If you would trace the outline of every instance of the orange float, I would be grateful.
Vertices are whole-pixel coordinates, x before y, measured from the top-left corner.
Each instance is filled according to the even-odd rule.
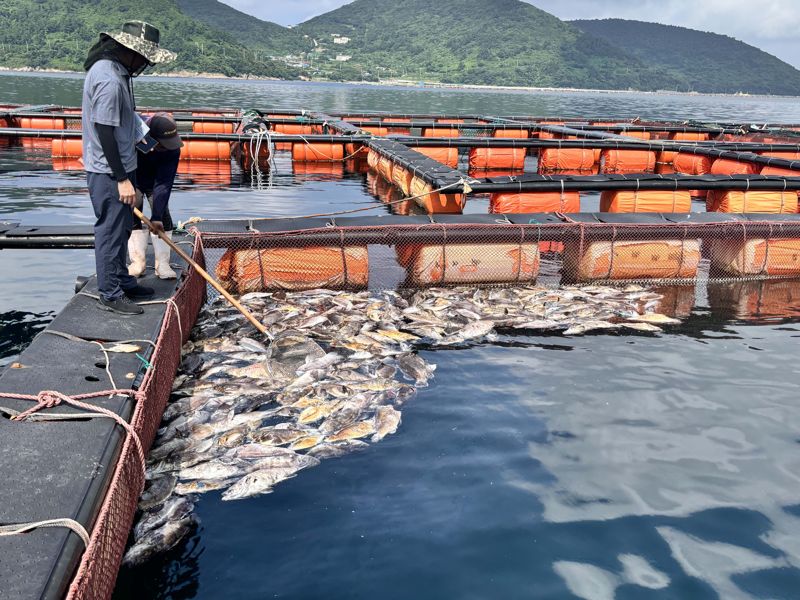
[[[501,213],[527,213],[550,212],[575,213],[580,212],[580,192],[522,192],[520,193],[495,193],[490,195],[490,201],[489,212],[494,214]]]
[[[582,248],[577,244],[567,244],[565,249],[563,272],[567,279],[578,281],[647,279],[684,279],[696,277],[698,265],[701,257],[699,240],[645,240],[641,241],[610,241],[592,242]]]
[[[713,190],[708,193],[706,201],[707,212],[785,214],[798,212],[798,195],[796,191],[731,191]]]
[[[710,139],[709,133],[703,132],[684,132],[676,131],[669,134],[669,139],[676,141],[706,141]]]
[[[232,122],[218,121],[194,121],[192,124],[192,131],[196,133],[217,134],[229,134],[234,132],[234,125]]]
[[[651,173],[655,172],[656,160],[656,154],[654,151],[638,150],[627,150],[605,149],[601,151],[600,162],[600,173],[618,174]]]
[[[476,147],[469,150],[469,168],[486,169],[524,169],[527,150],[526,148],[484,148]]]
[[[79,158],[83,155],[81,138],[54,138],[50,141],[51,147],[51,156],[55,158]]]
[[[754,163],[719,158],[713,161],[710,172],[711,174],[720,175],[747,174],[754,174],[758,173],[759,166]]]
[[[259,291],[282,290],[300,291],[318,288],[339,289],[361,289],[367,287],[369,268],[367,247],[305,247],[301,248],[279,248],[256,250],[227,250],[217,265],[216,274],[221,284],[229,291],[240,294]]]
[[[600,212],[619,213],[643,213],[658,212],[674,213],[691,212],[691,197],[689,192],[685,190],[647,190],[645,191],[605,191],[601,193]]]
[[[544,174],[587,174],[596,172],[595,150],[586,148],[545,148],[540,151],[538,161],[537,173]]]
[[[540,261],[538,244],[452,244],[431,246],[419,245],[397,246],[398,262],[408,270],[408,284],[413,285],[469,284],[478,283],[531,283],[538,277]]]
[[[516,129],[495,129],[493,133],[492,137],[499,138],[526,139],[530,137],[528,130]]]
[[[295,123],[273,123],[272,128],[274,132],[289,135],[309,135],[313,133],[312,125]]]
[[[231,147],[229,142],[224,142],[201,140],[185,140],[181,153],[181,157],[185,160],[210,160],[215,161],[230,160],[231,154]],[[243,148],[247,151],[248,144],[243,144]],[[267,145],[262,145],[262,151],[265,147],[268,151]]]
[[[361,130],[374,136],[387,136],[390,130],[386,127],[378,126],[365,126],[360,128]]]
[[[342,161],[344,158],[344,144],[339,144],[320,142],[300,142],[292,144],[292,157],[293,161],[308,162],[320,161],[324,162],[337,161]]]
[[[414,148],[417,152],[452,168],[456,168],[458,165],[458,148],[454,147],[420,147],[422,146]]]
[[[451,194],[440,192],[434,192],[432,185],[417,176],[413,176],[411,182],[411,193],[417,205],[424,209],[429,214],[445,213],[454,214],[458,214],[462,213],[465,202],[465,198],[463,194]]]
[[[460,137],[460,131],[456,128],[423,128],[423,137],[444,138],[455,138]]]
[[[730,239],[712,239],[710,246],[710,256],[712,268],[732,275],[795,276],[800,275],[800,239],[753,239],[745,241]]]

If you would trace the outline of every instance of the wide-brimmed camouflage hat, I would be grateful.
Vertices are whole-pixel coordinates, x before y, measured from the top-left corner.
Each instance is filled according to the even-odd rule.
[[[145,57],[151,63],[156,64],[169,62],[177,59],[177,54],[159,47],[160,33],[158,29],[147,23],[140,21],[128,21],[122,27],[122,31],[116,33],[106,32],[100,34],[110,37],[122,45]]]

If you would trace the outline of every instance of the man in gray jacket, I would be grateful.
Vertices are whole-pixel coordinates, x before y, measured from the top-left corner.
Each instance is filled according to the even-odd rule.
[[[94,229],[96,269],[101,308],[124,315],[140,314],[143,310],[132,301],[153,296],[153,289],[138,285],[135,278],[129,275],[126,263],[127,244],[133,225],[132,205],[135,201],[135,178],[137,165],[136,144],[141,138],[139,118],[136,113],[131,81],[148,66],[173,60],[176,55],[159,47],[159,30],[141,21],[126,22],[120,33],[101,33],[99,41],[90,50],[84,67],[87,71],[83,92],[82,113],[83,156],[90,196],[96,218]]]

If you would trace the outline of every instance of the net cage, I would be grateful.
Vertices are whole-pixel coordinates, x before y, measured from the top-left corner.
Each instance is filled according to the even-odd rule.
[[[477,223],[430,222],[409,224],[344,226],[325,222],[300,229],[266,232],[258,231],[259,223],[251,221],[247,230],[225,231],[226,225],[209,223],[198,233],[210,270],[233,295],[254,292],[300,291],[321,288],[348,290],[383,290],[466,285],[477,286],[636,284],[666,285],[800,278],[800,220],[737,217],[723,222],[675,222],[605,223],[575,220],[585,215],[513,215],[515,223],[501,214]]]

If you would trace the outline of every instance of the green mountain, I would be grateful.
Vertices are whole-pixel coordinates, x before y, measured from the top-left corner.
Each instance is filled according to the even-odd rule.
[[[232,75],[248,74],[266,77],[296,78],[298,71],[281,62],[269,60],[264,52],[240,43],[233,34],[219,31],[181,11],[175,0],[1,0],[0,5],[0,66],[55,68],[80,71],[89,47],[96,42],[100,31],[118,31],[122,23],[128,20],[144,20],[158,26],[165,47],[178,53],[178,60],[155,70],[208,72]]]
[[[603,40],[586,33],[527,3],[516,0],[437,0],[357,0],[301,24],[293,30],[313,36],[317,44],[313,53],[319,58],[315,62],[342,74],[368,73],[372,76],[433,80],[462,83],[528,86],[546,86],[648,90],[674,86],[680,81],[648,65]]]
[[[213,29],[230,34],[240,43],[265,51],[274,56],[296,55],[311,50],[313,44],[311,40],[290,29],[271,22],[264,21],[235,9],[217,0],[175,0],[183,13],[206,24]]]
[[[682,83],[673,89],[687,91],[733,93],[742,92],[759,94],[800,95],[800,71],[766,52],[727,36],[679,27],[644,22],[616,19],[599,20],[580,20],[570,22],[589,34],[603,39]]]

